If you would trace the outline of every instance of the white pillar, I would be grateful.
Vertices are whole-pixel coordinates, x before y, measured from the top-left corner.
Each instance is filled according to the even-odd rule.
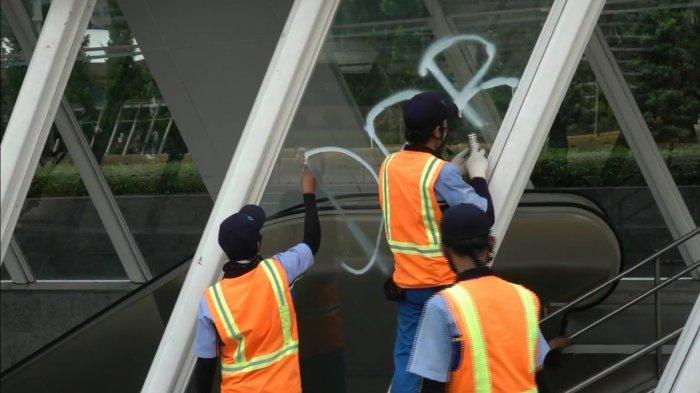
[[[55,123],[58,130],[86,187],[91,199],[129,279],[133,282],[145,282],[152,277],[149,269],[118,207],[108,184],[95,158],[67,99],[63,96],[56,112]],[[4,7],[8,22],[19,43],[25,57],[29,63],[36,44],[36,36],[30,19],[26,12],[21,0],[5,0]],[[100,114],[104,112],[104,107]]]
[[[260,201],[268,180],[310,76],[340,0],[296,0],[292,7],[232,160],[213,208],[199,245],[144,385],[141,392],[180,392],[185,389],[192,359],[191,346],[199,303],[204,290],[220,276],[224,255],[217,242],[218,228],[221,221],[247,203],[256,203]]]
[[[586,51],[588,61],[614,113],[618,123],[647,183],[673,238],[676,239],[694,230],[696,225],[658,148],[639,108],[610,49],[600,28],[596,28],[591,38]],[[690,265],[700,259],[700,237],[694,237],[679,247],[686,264]],[[693,276],[700,279],[700,273],[693,271]]]
[[[555,0],[506,114],[489,157],[489,185],[496,214],[496,221],[492,232],[497,239],[503,239],[542,147],[605,2],[604,0]]]
[[[0,150],[0,208],[2,212],[0,233],[1,245],[0,260],[3,259],[9,246],[11,237],[45,143],[79,48],[96,0],[54,0],[51,4],[46,21],[38,40],[37,47],[30,63],[8,124]]]
[[[14,237],[11,240],[9,248],[5,258],[4,264],[11,279],[14,284],[25,284],[32,283],[36,281],[34,276],[19,245]]]
[[[700,295],[696,300],[695,304],[689,316],[682,333],[677,342],[670,358],[655,391],[657,393],[682,393],[696,391],[700,385],[700,342]]]

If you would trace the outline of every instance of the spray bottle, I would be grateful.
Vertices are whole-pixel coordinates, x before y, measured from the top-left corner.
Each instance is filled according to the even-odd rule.
[[[477,135],[474,133],[469,133],[468,136],[468,141],[470,149],[470,154],[480,149],[480,145],[478,141]]]

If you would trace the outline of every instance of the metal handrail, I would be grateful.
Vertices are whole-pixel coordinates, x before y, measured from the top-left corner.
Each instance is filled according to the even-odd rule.
[[[695,269],[700,267],[700,261],[698,261],[682,270],[682,271],[658,285],[645,292],[613,311],[569,336],[570,339],[573,339],[593,328],[608,320],[616,315],[638,303],[646,297],[659,291],[665,287],[676,281],[685,274]]]
[[[605,369],[567,390],[566,393],[572,393],[577,392],[585,388],[609,375],[623,367],[631,363],[650,352],[658,348],[681,335],[683,328],[679,328],[666,336],[652,343],[629,356]]]
[[[700,233],[700,228],[696,228],[685,235],[684,235],[639,263],[592,289],[560,308],[541,319],[541,324],[573,308],[577,304],[587,299],[603,289],[614,283],[622,278],[627,276],[641,267],[656,259],[661,255],[685,242]]]

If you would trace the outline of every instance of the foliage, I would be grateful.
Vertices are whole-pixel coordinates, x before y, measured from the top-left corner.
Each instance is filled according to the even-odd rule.
[[[646,186],[645,182],[634,159],[629,152],[614,151],[610,153],[594,152],[571,153],[563,149],[549,149],[538,161],[532,175],[532,180],[536,187],[601,187]],[[193,194],[206,193],[206,189],[194,163],[190,161],[156,163],[103,165],[103,172],[112,190],[115,195],[142,195]],[[87,192],[75,168],[70,165],[46,165],[38,169],[29,192],[29,197],[86,196]],[[678,185],[700,185],[700,150],[696,147],[663,151],[663,155]]]

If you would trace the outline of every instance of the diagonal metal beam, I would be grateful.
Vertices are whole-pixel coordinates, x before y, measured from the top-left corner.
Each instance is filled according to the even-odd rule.
[[[600,27],[596,27],[586,50],[587,59],[627,141],[648,186],[674,239],[692,231],[696,226],[692,216],[661,154],[631,91],[619,67]],[[700,259],[700,238],[694,238],[679,247],[684,260],[689,265]],[[700,273],[693,271],[693,276],[700,279]]]
[[[5,258],[4,264],[14,284],[26,284],[35,282],[36,280],[19,245],[14,237],[11,240],[10,246]]]
[[[700,374],[698,371],[698,365],[700,365],[700,296],[698,296],[672,354],[668,362],[655,391],[658,393],[680,393],[696,391],[700,384]]]
[[[247,203],[259,203],[275,163],[311,75],[340,0],[296,0],[293,4],[266,73],[218,195],[200,242],[141,392],[183,392],[187,386],[193,360],[192,341],[196,325],[197,311],[202,292],[220,276],[220,267],[225,257],[217,242],[218,230],[221,221]]]
[[[129,279],[134,282],[144,282],[150,279],[152,275],[132,235],[107,183],[97,161],[94,156],[69,103],[64,95],[56,112],[55,123],[57,128],[87,189],[91,199]],[[35,47],[37,38],[32,23],[23,6],[21,0],[7,0],[3,5],[13,32],[17,38],[26,59],[30,61]]]
[[[96,0],[54,0],[50,6],[45,25],[43,27],[15,104],[0,149],[0,208],[3,214],[0,219],[0,260],[3,259],[9,247],[11,237],[50,130],[65,87],[95,4]]]
[[[460,44],[455,47],[449,49],[444,52],[444,55],[449,67],[462,85],[466,85],[478,70],[478,64],[473,53],[464,44]],[[487,119],[486,127],[482,131],[482,135],[487,142],[493,143],[497,135],[498,128],[503,121],[490,95],[486,90],[482,90],[472,99],[475,109]],[[423,0],[430,15],[428,22],[429,25],[437,37],[447,37],[456,35],[460,33],[452,18],[445,14],[444,10],[441,4],[438,0]],[[529,189],[535,188],[529,179],[526,188]]]
[[[496,220],[493,230],[494,236],[498,239],[503,239],[543,145],[589,39],[604,5],[605,0],[555,0],[505,116],[489,156],[489,184],[496,213]]]

